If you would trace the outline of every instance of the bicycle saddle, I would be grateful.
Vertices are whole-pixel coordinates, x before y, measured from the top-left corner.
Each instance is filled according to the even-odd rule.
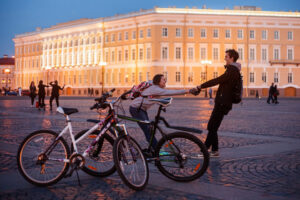
[[[156,99],[149,99],[147,100],[155,102],[163,106],[169,106],[167,105],[171,104],[173,98],[169,97],[168,98]]]
[[[77,108],[70,108],[58,107],[57,110],[57,112],[62,113],[60,114],[70,115],[74,113],[75,113],[79,112]]]

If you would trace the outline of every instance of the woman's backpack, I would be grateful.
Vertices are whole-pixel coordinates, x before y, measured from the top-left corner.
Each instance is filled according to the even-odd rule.
[[[133,86],[131,90],[130,90],[131,92],[129,96],[132,100],[136,98],[141,96],[142,91],[143,91],[149,87],[153,85],[151,84],[153,83],[145,81],[143,82],[142,82],[138,85]]]

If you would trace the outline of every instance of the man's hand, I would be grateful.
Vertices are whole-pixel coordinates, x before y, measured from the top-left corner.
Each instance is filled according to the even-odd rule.
[[[199,95],[201,90],[198,90],[198,88],[193,88],[189,90],[189,93],[193,94],[195,96]]]

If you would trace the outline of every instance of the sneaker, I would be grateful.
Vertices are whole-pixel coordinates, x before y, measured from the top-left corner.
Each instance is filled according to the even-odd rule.
[[[210,157],[219,157],[219,152],[217,151],[211,151],[210,153]]]

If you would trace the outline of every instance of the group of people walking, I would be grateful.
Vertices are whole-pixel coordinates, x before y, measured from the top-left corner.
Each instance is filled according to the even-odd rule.
[[[34,101],[37,95],[38,95],[38,106],[37,106],[39,110],[43,109],[46,110],[45,103],[44,99],[45,101],[46,92],[45,88],[47,88],[51,86],[52,88],[50,99],[49,104],[50,102],[50,110],[52,110],[52,102],[55,98],[57,107],[59,106],[59,90],[63,90],[65,86],[61,87],[58,85],[58,81],[56,79],[54,82],[50,82],[49,85],[45,84],[44,84],[42,80],[40,80],[38,85],[36,88],[34,81],[31,82],[29,90],[30,90],[30,95],[29,95],[31,99],[31,106],[34,107]],[[37,91],[37,87],[38,89],[38,94]]]
[[[277,85],[274,86],[274,83],[272,83],[269,89],[269,96],[267,100],[267,103],[270,104],[270,100],[272,103],[278,104],[279,103],[278,100],[279,92],[277,88]]]

